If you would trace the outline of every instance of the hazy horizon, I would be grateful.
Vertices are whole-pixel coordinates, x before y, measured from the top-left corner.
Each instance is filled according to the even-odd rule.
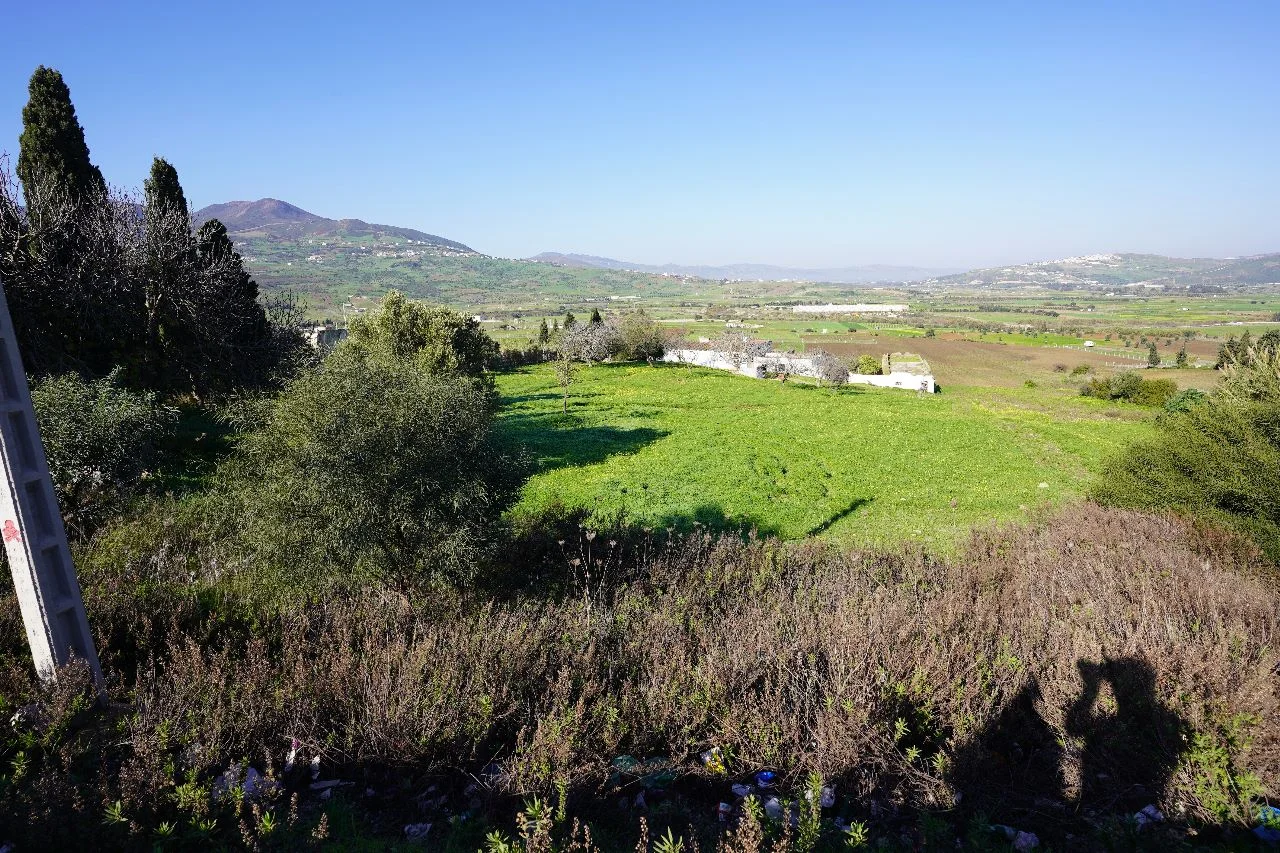
[[[1274,205],[1280,186],[1273,153],[1280,126],[1271,102],[1280,62],[1268,41],[1280,21],[1274,4],[1241,2],[1209,8],[1187,2],[1120,9],[1090,2],[1061,8],[934,4],[870,7],[648,4],[642,7],[524,4],[352,11],[332,4],[225,5],[215,17],[185,6],[158,12],[139,4],[22,6],[9,13],[16,38],[0,59],[0,148],[15,157],[28,77],[39,63],[59,68],[68,83],[95,162],[113,184],[139,187],[155,154],[175,164],[193,208],[236,199],[278,198],[320,215],[417,228],[505,258],[552,252],[587,254],[646,264],[719,265],[750,263],[817,269],[878,264],[963,270],[1113,251],[1196,257],[1245,256],[1280,250]]]

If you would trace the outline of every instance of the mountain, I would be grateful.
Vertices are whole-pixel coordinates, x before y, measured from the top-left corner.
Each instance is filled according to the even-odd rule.
[[[763,264],[693,265],[668,264],[660,265],[643,264],[584,254],[544,252],[527,260],[568,267],[625,270],[664,275],[690,276],[714,280],[747,281],[800,281],[832,283],[906,282],[939,277],[959,272],[958,268],[947,269],[884,265],[864,265],[834,268],[795,268]]]
[[[278,239],[300,239],[310,237],[371,237],[383,235],[450,249],[461,252],[474,253],[472,249],[461,243],[408,228],[368,223],[358,219],[330,219],[316,215],[278,199],[265,198],[255,201],[234,201],[206,206],[192,215],[196,225],[213,218],[220,220],[234,238],[243,235],[269,236]]]
[[[1200,258],[1187,259],[1145,254],[1107,253],[974,270],[954,275],[931,278],[922,284],[942,289],[958,288],[1011,289],[1042,288],[1060,290],[1107,290],[1115,288],[1170,289],[1235,288],[1280,283],[1280,253],[1226,259]]]

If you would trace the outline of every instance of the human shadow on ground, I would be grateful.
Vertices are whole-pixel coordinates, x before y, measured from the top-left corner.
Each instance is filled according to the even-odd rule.
[[[1124,657],[1095,662],[1082,659],[1076,662],[1084,686],[1065,713],[1061,730],[1049,724],[1040,711],[1045,702],[1040,684],[1032,678],[982,731],[975,735],[953,758],[952,783],[962,795],[963,808],[971,812],[981,812],[998,821],[1052,836],[1071,820],[1089,814],[1134,813],[1148,805],[1161,802],[1185,744],[1186,721],[1158,700],[1152,665],[1139,657]]]

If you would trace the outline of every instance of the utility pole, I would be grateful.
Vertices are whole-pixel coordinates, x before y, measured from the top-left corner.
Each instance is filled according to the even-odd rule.
[[[67,664],[73,657],[88,662],[100,692],[103,682],[100,665],[87,622],[80,589],[72,562],[64,527],[44,453],[4,291],[0,281],[0,460],[5,482],[0,491],[0,529],[35,666],[42,681],[53,681],[56,667]]]

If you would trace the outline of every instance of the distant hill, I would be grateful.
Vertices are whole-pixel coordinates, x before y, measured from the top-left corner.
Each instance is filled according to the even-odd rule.
[[[866,265],[832,268],[796,268],[762,264],[696,265],[665,264],[655,265],[621,261],[604,257],[571,253],[544,252],[528,260],[576,268],[590,268],[634,271],[665,275],[681,275],[716,280],[749,281],[801,281],[833,283],[905,282],[944,276],[958,272],[959,268],[928,268],[908,266]]]
[[[661,298],[716,300],[728,297],[839,299],[830,287],[771,280],[745,285],[673,272],[631,271],[615,261],[616,266],[559,264],[489,257],[459,242],[407,228],[369,223],[356,219],[326,219],[282,200],[266,198],[255,201],[235,201],[207,206],[192,215],[198,225],[213,217],[223,222],[255,278],[267,289],[288,289],[306,297],[314,312],[339,316],[354,297],[378,297],[393,287],[412,297],[453,305],[508,305],[552,312],[567,304],[614,299]]]
[[[316,215],[278,199],[265,198],[255,201],[234,201],[206,206],[192,215],[197,225],[212,218],[220,220],[232,235],[254,235],[269,236],[278,239],[298,239],[310,237],[360,237],[389,236],[470,253],[475,251],[461,243],[409,228],[368,223],[358,219],[330,219]]]
[[[1115,288],[1177,289],[1234,288],[1280,283],[1280,253],[1225,259],[1202,258],[1186,259],[1144,254],[1109,253],[974,270],[954,275],[932,278],[924,283],[940,288],[975,287],[1002,289],[1037,287],[1060,290],[1107,290]]]

